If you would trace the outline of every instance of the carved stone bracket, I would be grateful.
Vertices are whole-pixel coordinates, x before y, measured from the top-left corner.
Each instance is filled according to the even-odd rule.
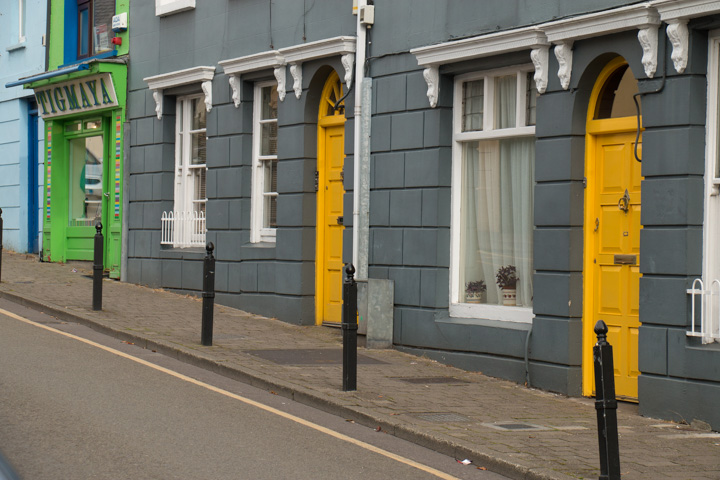
[[[283,101],[286,95],[286,69],[284,64],[274,68],[274,75],[276,79],[277,83],[277,89],[279,100]]]
[[[567,41],[554,46],[554,52],[559,64],[558,75],[561,85],[564,90],[568,90],[570,84],[572,69],[573,49],[572,51],[573,41]]]
[[[439,93],[439,68],[436,66],[430,66],[423,71],[423,76],[428,86],[427,94],[431,107],[435,108],[437,105]]]
[[[667,34],[673,46],[673,50],[671,56],[675,68],[678,73],[683,73],[687,65],[688,57],[688,40],[689,36],[687,24],[688,20],[686,19],[679,18],[668,21]]]
[[[230,75],[228,78],[232,91],[232,99],[236,108],[240,107],[240,78],[235,75]]]
[[[348,53],[341,56],[341,62],[345,70],[345,74],[344,78],[346,87],[348,92],[352,85],[353,75],[353,66],[355,57],[355,53]]]
[[[652,79],[657,68],[658,36],[659,25],[650,25],[639,28],[638,39],[643,50],[642,63],[644,67],[645,74]]]
[[[162,119],[163,111],[163,93],[161,89],[157,89],[152,92],[153,98],[156,104],[155,110],[158,120]]]
[[[205,81],[201,83],[201,87],[205,97],[204,100],[207,112],[210,112],[212,108],[212,81]]]
[[[548,80],[549,47],[550,46],[544,45],[531,50],[531,59],[534,65],[535,69],[534,79],[538,93],[542,94],[546,91]]]
[[[302,64],[294,63],[290,63],[290,72],[294,80],[293,87],[294,92],[297,99],[300,99],[302,92]]]

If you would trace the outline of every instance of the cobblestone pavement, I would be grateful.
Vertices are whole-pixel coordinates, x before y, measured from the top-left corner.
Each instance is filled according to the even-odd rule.
[[[358,367],[358,391],[342,393],[342,364],[335,362],[313,363],[305,349],[327,353],[341,348],[341,335],[338,329],[296,326],[222,306],[215,307],[214,346],[200,346],[201,300],[195,297],[109,280],[103,282],[103,311],[92,312],[91,264],[87,263],[54,264],[37,262],[37,257],[3,251],[0,295],[51,314],[63,320],[83,323],[116,337],[165,353],[341,416],[382,430],[460,459],[469,458],[477,465],[513,478],[526,479],[598,478],[599,466],[594,400],[564,397],[444,365],[393,350],[358,350],[363,359]],[[639,416],[634,405],[622,404],[618,412],[623,479],[720,479],[720,435],[687,426]],[[268,353],[283,353],[286,361],[267,361]]]

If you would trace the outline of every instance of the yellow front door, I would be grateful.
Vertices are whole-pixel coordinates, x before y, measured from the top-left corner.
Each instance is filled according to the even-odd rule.
[[[343,184],[344,148],[344,129],[345,119],[342,107],[336,110],[331,107],[342,95],[339,77],[334,73],[328,80],[322,96],[318,128],[318,150],[317,239],[316,270],[316,324],[341,322],[343,267],[342,256],[343,244],[342,240],[344,227],[343,206],[344,188]]]
[[[597,341],[593,326],[602,319],[608,327],[608,341],[613,347],[616,395],[619,399],[636,400],[638,396],[638,359],[640,252],[641,210],[641,163],[635,159],[635,146],[637,138],[637,157],[642,158],[640,138],[637,132],[638,118],[634,114],[632,94],[637,91],[637,84],[625,61],[618,57],[603,70],[593,91],[588,117],[586,142],[586,176],[587,180],[585,226],[583,389],[584,395],[595,395],[592,347]]]
[[[616,391],[617,396],[632,399],[637,399],[639,306],[639,274],[641,195],[641,164],[634,159],[635,132],[597,136],[595,148],[595,176],[597,183],[594,194],[593,205],[596,213],[593,228],[594,241],[592,272],[594,298],[591,325],[602,319],[608,326],[608,340],[613,347]]]

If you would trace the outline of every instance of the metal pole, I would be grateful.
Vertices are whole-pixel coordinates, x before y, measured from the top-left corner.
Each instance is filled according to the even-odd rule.
[[[210,241],[206,246],[206,256],[204,257],[203,274],[203,286],[202,299],[203,297],[202,311],[201,344],[204,346],[211,346],[213,339],[213,313],[215,292],[214,287],[215,265],[215,257],[213,256],[214,244]]]
[[[354,279],[355,268],[350,263],[345,270],[347,276],[343,283],[343,303],[342,318],[343,346],[343,391],[356,391],[357,382],[357,284]]]
[[[96,234],[94,237],[94,251],[93,274],[93,310],[97,311],[102,310],[102,280],[104,268],[104,259],[103,257],[104,243],[102,231],[102,223],[97,221],[96,228]]]
[[[608,328],[603,321],[599,319],[594,328],[598,341],[593,348],[594,364],[596,391],[596,400],[595,405],[597,414],[598,432],[601,473],[598,480],[617,480],[621,479],[617,418],[617,403],[615,395],[613,355],[611,346],[607,341]]]

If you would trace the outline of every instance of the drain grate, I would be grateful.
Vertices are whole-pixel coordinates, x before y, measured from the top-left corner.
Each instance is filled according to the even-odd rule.
[[[462,415],[454,413],[423,413],[412,415],[417,418],[422,420],[439,423],[468,423],[472,421],[469,417]]]
[[[540,431],[549,430],[549,428],[537,425],[524,423],[504,422],[500,423],[484,423],[481,425],[494,429],[504,431]]]
[[[407,383],[416,384],[467,384],[470,382],[452,377],[395,377],[399,380]]]
[[[265,350],[247,350],[246,353],[274,363],[285,365],[333,365],[342,364],[343,360],[342,355],[342,349],[269,349]],[[384,364],[384,362],[358,354],[357,357],[358,364]]]

